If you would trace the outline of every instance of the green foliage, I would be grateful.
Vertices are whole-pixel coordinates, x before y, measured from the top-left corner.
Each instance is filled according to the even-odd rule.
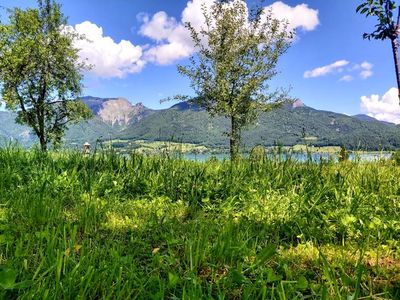
[[[264,161],[262,160],[266,159],[266,150],[264,146],[261,146],[260,145],[253,147],[253,148],[250,153],[250,157],[249,157],[251,161],[255,162],[260,161]]]
[[[50,152],[44,156],[38,150],[27,151],[16,148],[1,148],[0,156],[0,299],[131,299],[164,299],[346,299],[367,298],[373,295],[394,299],[399,299],[400,249],[400,209],[398,198],[400,169],[389,162],[336,164],[332,163],[300,163],[290,159],[283,161],[268,159],[255,163],[242,159],[233,164],[229,161],[210,161],[203,163],[134,154],[129,157],[118,157],[112,152],[83,156],[78,152]]]
[[[82,76],[80,72],[87,67],[78,61],[78,50],[73,45],[74,40],[80,37],[68,30],[66,20],[60,10],[60,6],[56,2],[49,0],[38,0],[39,8],[23,10],[17,8],[10,13],[9,24],[0,25],[0,79],[2,96],[8,108],[16,110],[18,115],[16,121],[21,124],[27,124],[38,137],[42,150],[46,150],[48,143],[52,142],[57,147],[60,143],[68,122],[75,122],[91,116],[90,110],[77,99],[81,91],[81,84]]]
[[[199,106],[206,109],[212,116],[216,115],[228,118],[230,122],[230,128],[228,135],[230,139],[231,158],[235,159],[238,155],[242,128],[254,122],[261,109],[268,109],[282,101],[283,97],[275,93],[268,93],[268,81],[276,75],[276,67],[279,57],[287,50],[291,36],[284,23],[273,18],[271,13],[265,10],[260,10],[249,16],[246,3],[242,1],[216,1],[209,10],[203,6],[203,15],[205,19],[205,27],[199,31],[189,23],[185,25],[190,31],[198,54],[191,58],[190,66],[179,66],[178,71],[191,80],[191,85],[198,97],[193,101]]]
[[[397,7],[396,1],[392,0],[368,0],[363,3],[357,7],[356,11],[367,16],[376,16],[379,22],[376,26],[376,30],[372,33],[366,33],[362,36],[366,39],[376,39],[383,40],[388,39],[393,40],[397,39],[398,35],[398,25],[394,19],[394,13]]]
[[[400,150],[398,150],[394,152],[391,157],[392,161],[397,165],[400,165]]]
[[[340,151],[338,157],[339,162],[341,162],[348,161],[349,159],[349,153],[345,146],[341,146],[340,149]]]
[[[400,60],[398,52],[399,48],[400,22],[400,7],[398,11],[397,19],[398,20],[394,19],[394,12],[398,7],[395,0],[367,0],[357,7],[356,11],[367,16],[374,16],[378,18],[378,23],[374,32],[370,33],[364,33],[363,37],[370,40],[371,38],[379,40],[384,40],[389,39],[391,43],[395,67],[398,91],[398,97],[400,102]]]

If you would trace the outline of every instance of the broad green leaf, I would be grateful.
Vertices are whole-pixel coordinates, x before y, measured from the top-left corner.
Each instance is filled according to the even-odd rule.
[[[19,282],[15,284],[14,283],[13,289],[24,289],[29,287],[32,286],[33,282],[32,280],[28,280],[20,282]]]
[[[244,283],[246,279],[244,275],[240,271],[236,269],[232,269],[230,272],[230,277],[231,277],[233,282],[239,284],[240,284]]]
[[[257,255],[257,264],[262,264],[264,263],[273,257],[276,253],[276,245],[272,244],[271,244],[267,246]]]
[[[276,274],[273,270],[272,268],[268,268],[267,273],[267,282],[269,283],[278,281],[282,280],[282,277],[281,276]]]
[[[168,284],[170,287],[174,287],[178,284],[179,280],[179,276],[173,273],[169,272],[168,275]]]
[[[308,283],[307,279],[303,276],[300,276],[300,277],[297,282],[296,287],[303,290],[308,288]]]
[[[3,268],[5,269],[0,270],[0,286],[4,289],[10,289],[14,288],[15,282],[17,277],[17,273],[15,270],[7,268]]]

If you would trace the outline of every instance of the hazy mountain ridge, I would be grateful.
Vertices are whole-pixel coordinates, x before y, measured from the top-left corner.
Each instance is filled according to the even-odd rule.
[[[16,114],[11,112],[4,111],[0,111],[0,145],[9,142],[19,142],[25,145],[32,145],[35,138],[34,135],[28,127],[15,123]]]
[[[212,118],[206,111],[191,103],[183,102],[172,105],[169,109],[157,110],[151,110],[140,103],[133,105],[125,98],[101,98],[88,96],[81,98],[95,114],[94,118],[76,125],[72,125],[66,133],[65,140],[66,145],[80,145],[87,141],[93,144],[98,140],[120,139],[129,140],[168,141],[178,141],[203,145],[213,148],[228,148],[228,139],[225,133],[229,131],[229,123],[227,119],[222,117]],[[273,111],[262,113],[256,123],[243,131],[243,145],[246,150],[256,145],[263,145],[268,146],[276,144],[291,145],[307,143],[320,146],[327,145],[344,145],[350,148],[375,150],[383,148],[392,149],[400,146],[400,128],[394,124],[379,121],[371,117],[363,115],[349,116],[332,112],[318,110],[308,107],[298,100]],[[31,134],[29,128],[15,123],[15,114],[10,112],[0,112],[0,136],[4,140],[16,140],[25,146],[29,146],[36,142],[35,136]]]
[[[375,118],[365,114],[359,114],[351,116],[353,117],[363,121],[375,122],[379,122],[384,123],[390,125],[395,125],[394,123],[385,121],[381,121]]]

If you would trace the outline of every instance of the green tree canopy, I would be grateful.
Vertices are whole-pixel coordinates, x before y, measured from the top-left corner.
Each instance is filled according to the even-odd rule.
[[[39,139],[42,150],[47,150],[47,146],[51,142],[56,146],[60,144],[62,136],[69,122],[76,122],[90,117],[91,113],[84,103],[78,100],[82,86],[82,77],[81,73],[87,66],[79,62],[78,51],[73,45],[75,39],[80,37],[66,29],[67,21],[60,9],[60,5],[50,0],[38,0],[38,9],[32,9],[22,10],[17,8],[10,12],[8,24],[0,24],[0,72],[1,94],[8,108],[18,111],[17,122],[30,126]]]
[[[367,16],[375,16],[378,20],[375,31],[371,33],[364,33],[363,35],[364,39],[371,39],[384,40],[389,39],[391,43],[393,54],[398,90],[398,96],[400,102],[400,62],[398,53],[399,49],[400,21],[400,11],[399,11],[395,20],[395,12],[397,9],[396,1],[392,0],[369,0],[364,2],[357,7],[356,11]]]
[[[195,28],[189,23],[185,26],[190,30],[197,52],[191,57],[189,66],[178,66],[179,72],[191,80],[191,85],[198,97],[194,100],[199,106],[204,108],[212,115],[221,115],[230,119],[231,129],[229,134],[230,140],[230,153],[233,160],[238,157],[241,134],[243,127],[255,121],[260,110],[270,108],[284,100],[280,92],[268,92],[268,81],[277,74],[276,66],[279,58],[288,48],[292,34],[287,29],[286,23],[273,18],[271,12],[264,10],[256,10],[249,13],[246,2],[238,0],[233,1],[216,1],[210,9],[203,7],[203,12],[205,23],[201,29]]]

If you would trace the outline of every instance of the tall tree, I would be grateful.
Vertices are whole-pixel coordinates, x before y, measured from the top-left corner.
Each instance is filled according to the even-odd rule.
[[[287,49],[290,42],[291,34],[287,29],[286,23],[276,20],[268,10],[258,10],[249,13],[245,2],[240,0],[228,1],[216,1],[209,10],[203,6],[203,12],[205,23],[201,29],[195,28],[189,23],[185,24],[189,30],[196,48],[196,53],[191,57],[189,66],[178,66],[178,71],[189,78],[192,86],[197,95],[194,102],[201,107],[206,109],[211,115],[220,115],[229,118],[231,126],[229,134],[230,142],[230,154],[232,161],[238,158],[242,129],[247,125],[255,121],[261,109],[269,109],[283,101],[282,94],[277,92],[269,93],[267,81],[276,75],[276,66],[279,58]]]
[[[389,39],[391,42],[395,68],[397,82],[399,102],[400,102],[400,73],[399,46],[400,24],[400,6],[395,20],[394,16],[397,9],[396,1],[392,0],[368,0],[357,7],[356,11],[367,16],[376,16],[378,19],[378,23],[374,32],[370,33],[364,33],[363,38],[368,40],[372,39],[383,40]]]
[[[66,28],[67,20],[63,15],[58,4],[54,1],[48,0],[38,0],[38,9],[29,9],[25,10],[17,9],[11,11],[8,24],[0,24],[0,85],[2,97],[8,108],[17,111],[17,122],[29,125],[38,137],[42,151],[46,151],[49,143],[52,142],[55,146],[59,145],[69,122],[76,122],[90,117],[91,113],[84,103],[78,100],[82,86],[82,77],[81,73],[86,67],[83,63],[79,63],[78,50],[73,46],[75,38],[81,38]]]

